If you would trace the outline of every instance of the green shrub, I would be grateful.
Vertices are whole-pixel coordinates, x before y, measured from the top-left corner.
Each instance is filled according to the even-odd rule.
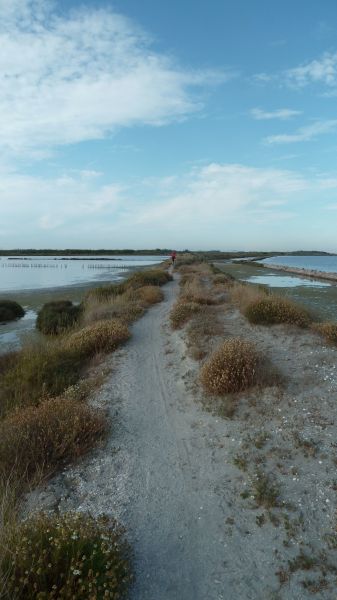
[[[130,334],[127,325],[118,320],[106,320],[104,321],[99,321],[87,326],[80,330],[69,335],[64,342],[66,349],[82,356],[87,357],[93,356],[97,353],[102,352],[108,353],[114,351],[118,346],[129,338]]]
[[[264,325],[279,324],[292,324],[302,327],[306,327],[310,324],[311,318],[308,312],[303,308],[286,299],[275,296],[268,296],[266,297],[262,297],[250,303],[245,310],[245,315],[251,323]]]
[[[39,312],[37,317],[36,326],[38,330],[45,334],[57,334],[65,332],[68,329],[74,326],[80,317],[82,310],[82,306],[74,306],[71,301],[53,301],[45,304]]]
[[[201,382],[205,390],[209,393],[216,395],[223,395],[227,393],[238,392],[246,389],[255,384],[257,379],[257,368],[259,360],[258,354],[254,346],[251,342],[243,340],[239,338],[232,338],[227,340],[214,352],[203,366],[201,372]]]
[[[201,305],[197,303],[193,302],[187,302],[182,300],[178,300],[173,307],[170,313],[170,319],[172,328],[175,329],[182,327],[191,317],[202,310]]]
[[[103,600],[107,598],[118,600],[126,597],[131,578],[130,572],[129,549],[123,538],[123,530],[114,522],[110,522],[104,516],[96,520],[90,515],[79,513],[66,513],[53,515],[41,514],[31,518],[14,528],[8,537],[7,546],[1,562],[1,567],[6,593],[3,597],[7,600],[41,600],[45,599],[80,600]]]
[[[32,406],[24,408],[9,415],[0,422],[0,472],[2,476],[9,477],[14,468],[16,477],[23,481],[32,481],[37,473],[39,476],[52,473],[56,468],[61,468],[67,463],[76,459],[90,449],[106,430],[107,422],[103,414],[82,403],[77,403],[70,399],[58,398],[44,401],[38,406]]]
[[[14,320],[23,317],[25,313],[24,309],[17,302],[9,300],[0,300],[0,322],[6,322]]]
[[[82,355],[70,348],[65,348],[63,344],[46,343],[39,345],[26,347],[19,354],[12,368],[6,371],[1,380],[0,397],[0,415],[19,407],[37,405],[42,397],[54,397],[60,395],[69,386],[77,382],[84,365]]]

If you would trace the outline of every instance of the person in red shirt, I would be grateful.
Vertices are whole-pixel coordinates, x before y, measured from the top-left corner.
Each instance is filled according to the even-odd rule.
[[[171,254],[171,258],[172,266],[174,266],[176,258],[176,251],[172,251]]]

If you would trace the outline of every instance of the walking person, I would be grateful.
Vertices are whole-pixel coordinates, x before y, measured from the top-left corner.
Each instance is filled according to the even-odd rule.
[[[171,252],[171,258],[172,268],[174,268],[174,266],[176,258],[176,252],[175,250]]]

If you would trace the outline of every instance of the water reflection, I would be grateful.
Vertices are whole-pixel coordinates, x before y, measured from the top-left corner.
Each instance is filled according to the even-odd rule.
[[[259,275],[246,278],[245,277],[245,281],[256,284],[267,285],[271,287],[287,288],[292,287],[298,287],[300,286],[320,288],[325,287],[331,287],[332,284],[318,280],[306,279],[294,276],[263,275]]]

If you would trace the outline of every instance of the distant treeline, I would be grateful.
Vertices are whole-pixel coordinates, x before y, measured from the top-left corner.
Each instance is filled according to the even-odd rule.
[[[20,249],[0,250],[0,256],[102,256],[107,255],[111,256],[116,255],[168,255],[173,250],[166,248],[158,248],[154,249],[99,249],[95,250],[89,249]],[[184,253],[190,253],[202,258],[212,260],[254,257],[258,259],[276,256],[297,255],[295,256],[308,255],[334,255],[331,253],[313,250],[311,251],[302,251],[302,250],[287,252],[270,252],[238,251],[226,252],[214,250],[208,251],[191,251],[187,249],[179,252]]]
[[[104,249],[93,250],[87,249],[62,249],[64,250],[56,249],[12,249],[8,250],[0,250],[0,256],[83,256],[126,255],[166,255],[170,253],[171,249],[139,249],[141,250],[129,249],[110,250]]]

